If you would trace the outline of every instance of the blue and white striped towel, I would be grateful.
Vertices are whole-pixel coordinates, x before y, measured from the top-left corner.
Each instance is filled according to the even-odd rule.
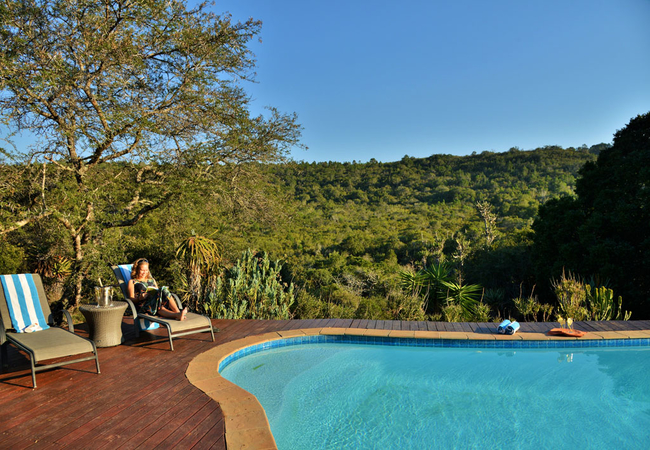
[[[17,275],[2,275],[0,278],[3,288],[13,327],[19,333],[26,332],[30,332],[48,329],[49,327],[43,313],[35,283],[32,274],[19,274]]]

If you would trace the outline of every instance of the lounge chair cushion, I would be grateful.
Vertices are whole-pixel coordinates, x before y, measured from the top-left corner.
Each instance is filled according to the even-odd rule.
[[[49,328],[47,321],[43,312],[37,289],[32,274],[17,274],[15,275],[2,275],[0,278],[7,303],[12,325],[15,331],[22,334],[26,328],[33,324],[37,324],[39,330],[45,330]]]
[[[55,358],[79,354],[94,351],[93,347],[91,342],[80,337],[63,329],[55,327],[51,327],[48,329],[32,333],[8,334],[8,338],[32,350],[35,357],[35,362]]]
[[[204,327],[211,325],[209,319],[204,316],[194,313],[188,312],[185,320],[181,321],[173,319],[167,319],[157,316],[153,316],[154,320],[163,321],[169,324],[171,329],[172,333],[178,332],[195,328]],[[145,316],[141,314],[140,317],[143,318],[152,316]]]

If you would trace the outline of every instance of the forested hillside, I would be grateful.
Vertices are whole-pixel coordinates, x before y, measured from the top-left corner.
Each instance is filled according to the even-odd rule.
[[[446,270],[444,279],[462,286],[481,286],[473,295],[484,303],[477,320],[519,315],[520,307],[513,300],[531,299],[539,294],[538,303],[554,303],[549,280],[538,280],[531,261],[531,226],[540,205],[551,199],[573,195],[576,176],[581,167],[608,146],[603,144],[587,149],[547,147],[525,152],[514,148],[504,153],[485,152],[468,156],[434,155],[423,159],[405,157],[399,162],[249,164],[234,171],[226,170],[214,179],[239,178],[238,183],[213,183],[210,188],[185,190],[165,207],[131,226],[108,228],[102,232],[86,258],[86,286],[90,287],[99,276],[110,279],[109,264],[147,255],[160,279],[173,286],[188,286],[188,279],[176,257],[176,247],[191,235],[208,236],[218,243],[222,267],[233,265],[245,249],[266,253],[271,260],[282,260],[280,282],[295,286],[289,313],[294,317],[358,317],[380,319],[472,319],[444,310],[446,304],[432,301],[428,292],[408,287],[408,279],[419,271],[435,265]],[[71,250],[62,238],[64,227],[33,225],[21,229],[3,242],[2,271],[43,271],[52,286],[62,297],[70,284],[65,275],[73,270]],[[215,312],[217,297],[206,294],[196,305]],[[120,164],[104,168],[103,177],[114,177],[128,169]],[[229,308],[237,309],[232,303],[223,314],[236,315]],[[114,192],[113,198],[128,194],[128,186],[124,193]]]
[[[608,146],[604,144],[587,149],[547,147],[529,151],[514,149],[504,153],[485,152],[468,156],[434,155],[422,159],[406,157],[397,162],[248,164],[213,176],[221,181],[199,190],[188,188],[162,208],[130,226],[108,228],[101,232],[85,259],[87,289],[100,277],[110,279],[109,264],[147,257],[160,281],[187,291],[189,277],[175,251],[187,236],[207,236],[217,243],[222,268],[251,263],[237,259],[247,248],[276,261],[282,286],[293,285],[289,311],[292,317],[355,317],[379,319],[402,319],[493,320],[500,317],[519,317],[521,306],[512,300],[530,300],[539,294],[538,303],[554,303],[548,280],[537,280],[531,260],[531,226],[540,205],[551,199],[573,195],[578,170]],[[64,227],[35,224],[21,228],[3,241],[2,271],[49,271],[47,280],[64,295],[70,284],[65,275],[72,271],[73,251],[61,237]],[[409,283],[419,270],[434,266],[445,271],[443,279],[461,289],[455,293],[462,299],[465,287],[480,286],[472,295],[482,303],[469,314],[446,309],[447,303],[432,300],[431,287],[415,289]],[[216,313],[226,288],[224,275],[218,275],[212,290],[196,301],[196,307]],[[221,309],[222,315],[246,317],[240,297],[233,296]],[[97,178],[116,176],[128,168],[121,165],[107,165]],[[124,185],[124,193],[111,193],[112,198],[127,195],[129,187]],[[238,177],[237,184],[222,181]]]
[[[512,301],[523,293],[528,297],[536,282],[530,258],[531,226],[539,205],[550,199],[573,194],[577,171],[607,145],[586,149],[547,147],[529,151],[514,149],[504,153],[485,152],[468,156],[435,155],[421,159],[406,157],[394,163],[293,163],[266,167],[287,200],[284,209],[290,217],[272,227],[252,226],[244,236],[227,237],[239,249],[250,246],[287,261],[284,276],[298,286],[296,313],[298,317],[321,317],[421,318],[426,313],[441,313],[435,308],[420,310],[401,285],[401,272],[421,269],[438,262],[449,262],[453,278],[463,284],[479,284],[486,288],[483,300],[490,303],[492,317],[517,313]],[[550,294],[538,287],[535,293]]]

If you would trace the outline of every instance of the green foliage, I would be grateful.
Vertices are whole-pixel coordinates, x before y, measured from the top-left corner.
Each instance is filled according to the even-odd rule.
[[[535,232],[533,253],[538,279],[548,279],[560,273],[562,266],[577,273],[598,274],[602,279],[611,279],[613,288],[624,297],[636,316],[648,317],[650,313],[650,260],[648,256],[650,249],[650,195],[650,112],[631,119],[628,125],[615,133],[611,148],[601,149],[595,162],[587,162],[579,172],[580,176],[576,182],[576,198],[566,198],[550,202],[540,208],[539,215],[533,226]]]
[[[0,237],[0,273],[5,274],[9,274],[20,273],[20,267],[22,266],[25,254],[23,249],[8,242],[2,237]]]
[[[457,304],[447,304],[443,309],[443,317],[446,322],[461,322],[467,318],[466,313],[461,305]]]
[[[386,298],[378,297],[372,297],[368,298],[362,298],[355,313],[355,318],[373,320],[385,320],[389,318],[387,313],[388,309],[388,301]],[[416,315],[419,317],[419,310]]]
[[[476,309],[482,296],[483,287],[477,284],[465,285],[455,282],[442,281],[441,283],[447,291],[446,297],[447,305],[456,305],[461,307],[462,311],[462,316],[467,320],[471,320],[476,314]]]
[[[466,286],[470,280],[486,287],[485,306],[475,302],[473,311],[460,308],[464,320],[486,320],[489,314],[511,316],[520,283],[536,284],[531,259],[531,223],[538,205],[573,190],[575,174],[585,161],[596,159],[591,153],[555,147],[501,154],[492,153],[463,157],[436,155],[423,159],[409,158],[393,163],[344,164],[334,163],[241,164],[236,167],[215,165],[205,183],[194,182],[195,171],[171,165],[162,178],[148,177],[152,182],[179,184],[163,208],[153,209],[129,227],[97,228],[83,251],[86,278],[111,277],[107,264],[147,256],[157,279],[197,302],[197,309],[217,317],[249,317],[250,299],[238,297],[235,304],[227,304],[228,281],[226,272],[201,270],[200,289],[191,297],[191,262],[180,254],[174,259],[175,252],[193,229],[196,236],[209,236],[224,245],[220,252],[222,264],[229,266],[246,248],[263,248],[271,259],[282,258],[281,278],[295,283],[295,300],[289,311],[295,318],[345,317],[384,320],[399,318],[441,318],[447,302],[448,288],[438,283],[438,279]],[[105,185],[106,199],[114,198],[112,216],[122,217],[121,205],[131,201],[138,174],[136,164],[104,164],[93,179],[118,179],[129,174],[124,183]],[[46,236],[44,250],[75,258],[74,249],[64,243],[65,226],[32,223],[20,232],[35,242]],[[400,295],[400,285],[413,277]],[[38,170],[29,174],[38,179]],[[66,189],[74,185],[67,179]],[[451,304],[456,301],[449,290]]]
[[[304,290],[296,290],[295,301],[292,310],[293,314],[297,317],[306,318],[320,318],[326,316],[327,304]]]
[[[534,294],[534,286],[530,295],[524,297],[520,286],[520,295],[516,298],[512,300],[517,310],[518,314],[523,320],[530,321],[538,321],[538,314],[541,314],[541,321],[546,322],[551,316],[554,306],[547,304],[541,304],[538,299],[537,295]]]
[[[205,290],[202,284],[204,278],[214,279],[218,272],[218,266],[221,260],[221,255],[223,250],[222,245],[212,239],[202,236],[198,236],[193,234],[184,239],[176,249],[176,257],[181,263],[178,267],[182,268],[181,285],[181,294],[185,303],[187,302],[192,310],[196,310],[200,300],[205,295],[209,295],[213,293],[215,289],[209,289]]]
[[[585,287],[587,303],[589,307],[592,319],[597,321],[610,320],[628,320],[631,316],[631,312],[623,311],[622,306],[622,297],[618,296],[618,303],[614,299],[613,290],[603,286],[599,287],[593,287],[587,283]]]
[[[426,320],[426,314],[421,299],[415,296],[405,295],[400,292],[395,292],[390,294],[387,301],[389,319],[394,320],[417,321]]]
[[[214,290],[214,295],[208,298],[206,309],[211,312],[216,310],[215,318],[259,319],[287,319],[291,318],[290,308],[294,302],[294,287],[292,283],[288,285],[282,281],[281,275],[282,265],[279,261],[271,261],[266,253],[259,256],[249,249],[243,253],[238,261],[230,268],[225,270],[223,281],[219,280]]]
[[[62,256],[73,258],[74,305],[79,303],[89,274],[97,270],[91,265],[101,259],[98,251],[108,230],[130,228],[156,211],[182,200],[186,191],[207,191],[228,205],[227,191],[236,197],[240,210],[243,203],[238,194],[251,178],[236,176],[242,163],[281,161],[301,134],[294,115],[284,115],[271,108],[267,117],[250,117],[249,100],[239,81],[253,78],[254,60],[247,43],[259,33],[261,22],[250,19],[243,23],[233,23],[228,15],[221,17],[207,11],[205,3],[189,8],[184,0],[154,0],[143,2],[106,2],[54,0],[3,1],[0,17],[0,120],[8,129],[9,139],[22,129],[37,134],[39,141],[29,148],[18,146],[1,151],[0,236],[15,232],[25,227],[43,227],[48,234],[61,233],[66,241]]]
[[[445,262],[433,264],[414,274],[410,271],[401,270],[400,274],[401,288],[410,295],[421,297],[426,311],[434,313],[439,312],[445,299],[447,298],[447,287],[444,283],[452,280],[452,265]]]
[[[480,301],[476,306],[475,309],[473,321],[480,322],[489,322],[491,318],[491,309],[489,305]]]
[[[563,270],[560,280],[552,280],[551,284],[557,297],[559,312],[563,317],[577,321],[586,320],[589,316],[589,312],[585,305],[586,297],[586,293],[584,285],[580,279],[569,271],[568,277]]]

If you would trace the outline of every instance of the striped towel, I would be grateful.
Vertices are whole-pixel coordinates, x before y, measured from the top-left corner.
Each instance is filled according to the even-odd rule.
[[[18,333],[27,332],[32,332],[50,328],[49,327],[43,313],[36,286],[32,274],[20,274],[18,275],[2,275],[0,278],[5,295],[13,327]]]

